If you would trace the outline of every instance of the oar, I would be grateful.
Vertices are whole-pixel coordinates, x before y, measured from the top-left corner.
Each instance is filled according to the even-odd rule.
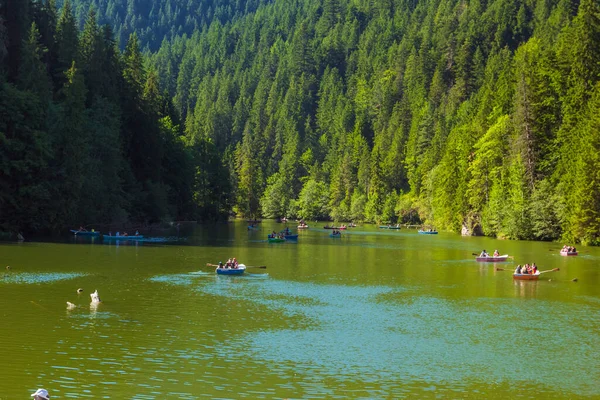
[[[268,267],[266,266],[246,266],[247,270],[249,268],[256,268],[265,269]],[[210,263],[208,263],[205,265],[215,267],[219,267],[219,265]]]
[[[549,272],[553,272],[558,271],[561,269],[559,268],[554,268],[554,269],[542,271],[540,271],[540,275],[541,274]]]

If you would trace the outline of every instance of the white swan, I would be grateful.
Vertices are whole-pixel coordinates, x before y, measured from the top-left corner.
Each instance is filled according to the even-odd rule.
[[[93,303],[99,303],[102,301],[99,298],[97,290],[95,292],[90,294],[92,304]]]
[[[69,302],[69,301],[65,302],[67,303],[67,309],[70,310],[75,309],[77,306],[74,304]]]

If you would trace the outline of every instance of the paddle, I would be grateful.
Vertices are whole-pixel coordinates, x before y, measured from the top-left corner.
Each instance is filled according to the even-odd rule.
[[[540,275],[541,274],[549,272],[553,272],[558,271],[561,269],[559,268],[554,268],[554,269],[542,271],[540,271]]]
[[[246,269],[251,268],[256,268],[265,269],[268,267],[266,266],[246,266]],[[217,264],[208,263],[205,265],[209,266],[214,267],[219,267],[219,265]]]

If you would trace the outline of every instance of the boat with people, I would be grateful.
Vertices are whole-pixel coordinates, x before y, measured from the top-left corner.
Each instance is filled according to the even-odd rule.
[[[497,257],[492,256],[482,257],[476,257],[476,261],[479,262],[501,262],[506,261],[509,259],[509,255],[503,255],[499,256],[495,256]]]
[[[540,271],[535,272],[537,273],[531,274],[520,274],[514,273],[513,275],[513,279],[518,280],[538,280],[541,273]]]
[[[281,243],[286,241],[286,239],[282,236],[278,236],[268,235],[268,242],[271,243]]]
[[[477,258],[476,256],[476,261],[479,262],[501,262],[506,261],[511,257],[508,255],[500,255],[498,251],[499,250],[495,250],[493,254],[489,255],[486,251],[487,250],[483,250]]]
[[[560,255],[563,256],[577,256],[578,254],[578,253],[575,247],[565,245],[560,251]]]
[[[378,227],[381,229],[385,229],[400,230],[401,228],[399,224],[394,225],[396,226],[392,225],[384,225]]]
[[[306,224],[301,224],[297,226],[297,229],[307,229],[310,227]]]
[[[341,238],[341,232],[338,230],[334,230],[329,236],[332,238]]]
[[[418,230],[418,234],[435,235],[439,234],[438,233],[437,231],[433,230]]]
[[[329,226],[327,224],[323,229],[341,230],[346,230],[348,226],[342,225],[338,227],[334,226]]]
[[[233,268],[222,266],[218,266],[215,271],[217,274],[222,275],[241,275],[245,272],[246,268],[247,267],[243,264],[238,264],[237,267],[233,267]]]
[[[83,230],[74,230],[72,228],[70,231],[75,234],[73,235],[80,236],[99,236],[100,234],[100,232],[92,229],[91,231]]]

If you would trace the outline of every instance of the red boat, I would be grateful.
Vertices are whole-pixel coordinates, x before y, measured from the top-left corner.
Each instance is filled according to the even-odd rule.
[[[560,254],[562,256],[577,256],[578,254],[578,252],[577,251],[573,252],[563,251],[561,249]]]
[[[492,257],[494,256],[482,257],[477,257],[476,260],[478,262],[500,262],[507,261],[509,257],[508,255],[501,255],[503,256]]]
[[[518,280],[538,280],[540,273],[540,271],[539,271],[535,274],[513,274],[513,279]]]

